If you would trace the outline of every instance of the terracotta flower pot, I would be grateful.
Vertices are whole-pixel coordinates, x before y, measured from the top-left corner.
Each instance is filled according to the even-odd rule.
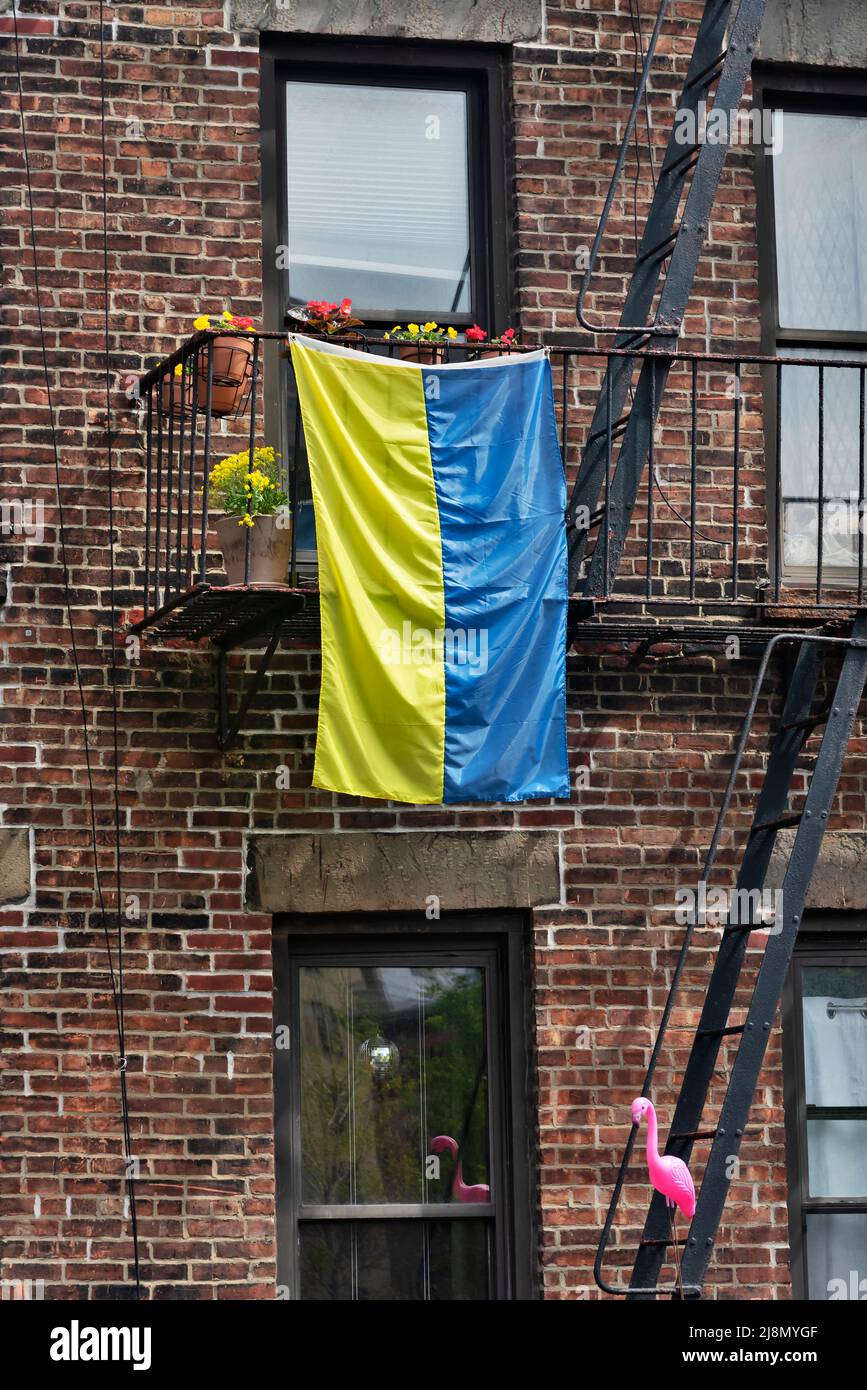
[[[193,377],[189,372],[181,376],[168,376],[162,379],[162,409],[164,417],[171,414],[177,418],[183,415],[188,418],[192,415],[193,389]]]
[[[217,334],[210,343],[213,362],[211,404],[211,415],[220,417],[232,414],[241,403],[252,369],[253,342],[240,334]],[[208,359],[207,351],[203,351],[199,357],[199,401],[203,407],[207,399]]]
[[[505,345],[500,347],[483,349],[477,352],[477,360],[483,360],[516,355],[514,346],[510,347]]]
[[[214,524],[223,558],[229,584],[243,584],[245,580],[245,553],[247,532],[250,537],[250,565],[248,582],[286,584],[291,555],[292,535],[292,522],[279,528],[277,515],[257,515],[251,528],[239,523],[239,517],[232,515],[217,516]]]
[[[399,357],[403,360],[415,361],[425,365],[438,365],[443,361],[444,353],[443,346],[437,343],[421,341],[423,342],[405,342],[399,344]]]

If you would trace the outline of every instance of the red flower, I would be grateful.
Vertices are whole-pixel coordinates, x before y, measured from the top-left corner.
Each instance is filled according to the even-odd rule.
[[[465,336],[468,341],[479,342],[487,341],[487,334],[485,330],[474,324],[471,328],[467,329]]]
[[[339,308],[340,314],[345,317],[349,317],[351,313],[352,301],[350,298],[344,298],[341,302]]]
[[[510,327],[502,333],[502,341],[509,342],[515,338],[515,329]]]
[[[253,320],[248,317],[238,317],[236,316],[233,321],[235,327],[244,330],[251,330],[253,327]]]

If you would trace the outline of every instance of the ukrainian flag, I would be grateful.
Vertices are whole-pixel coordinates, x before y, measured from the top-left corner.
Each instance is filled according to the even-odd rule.
[[[313,784],[337,792],[411,803],[512,802],[569,795],[566,744],[565,664],[567,589],[564,476],[555,423],[550,365],[545,352],[435,366],[399,361],[293,335],[291,345],[308,450],[318,545],[322,632],[322,680]]]

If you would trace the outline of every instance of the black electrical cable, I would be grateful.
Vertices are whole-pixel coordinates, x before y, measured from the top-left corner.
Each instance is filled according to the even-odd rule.
[[[56,499],[65,609],[70,636],[72,658],[80,708],[89,808],[90,835],[95,884],[108,963],[108,969],[120,1054],[121,1100],[124,1135],[128,1157],[129,1112],[125,1073],[125,1055],[123,1049],[122,1003],[115,971],[99,865],[95,794],[86,705],[71,600],[71,580],[67,546],[58,439],[47,351],[39,272],[32,177],[26,126],[23,81],[17,7],[13,2],[12,11],[15,67],[28,208],[29,229],[34,278],[34,294],[54,465]],[[139,1247],[134,1190],[128,1168],[126,1174],[130,1197],[135,1271],[136,1293],[140,1298]]]
[[[657,183],[654,152],[651,132],[652,126],[649,102],[649,82],[645,84],[644,95],[644,102],[647,146],[652,184],[655,192]],[[635,0],[637,35],[641,52],[642,64],[643,65],[645,52],[641,8],[641,0]],[[632,0],[630,0],[630,13],[632,13]]]
[[[133,1241],[134,1271],[137,1297],[141,1298],[141,1290],[134,1162],[127,1090],[122,900],[119,774],[118,694],[117,685],[117,611],[116,602],[114,488],[111,389],[108,232],[107,195],[108,169],[106,134],[107,121],[104,26],[104,2],[99,0],[99,48],[100,132],[102,187],[104,366],[109,534],[110,642],[110,679],[112,714],[114,837],[119,1009],[119,1040],[121,1063],[120,1077],[126,1157],[126,1176]]]

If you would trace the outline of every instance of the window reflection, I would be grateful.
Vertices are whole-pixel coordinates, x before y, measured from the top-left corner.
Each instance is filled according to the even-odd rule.
[[[350,297],[359,311],[389,311],[398,319],[404,311],[471,313],[467,94],[459,91],[292,81],[286,85],[287,121],[287,199],[289,242],[289,291],[294,302]]]
[[[479,967],[304,967],[300,972],[301,1046],[301,1195],[303,1204],[440,1203],[481,1200],[478,1189],[490,1185],[488,1137],[488,1090],[485,1039],[484,971]],[[433,1147],[433,1139],[452,1141]]]

